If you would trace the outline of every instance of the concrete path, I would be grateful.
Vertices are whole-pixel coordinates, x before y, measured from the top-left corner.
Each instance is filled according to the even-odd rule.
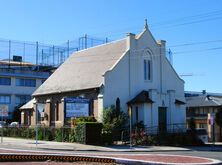
[[[57,150],[61,150],[80,151],[93,151],[114,152],[121,151],[119,152],[130,151],[142,151],[146,152],[163,151],[187,151],[191,149],[189,149],[180,147],[160,146],[152,146],[140,147],[138,146],[134,147],[115,145],[117,146],[111,146],[105,147],[101,146],[87,145],[76,143],[57,142],[51,141],[38,141],[38,143],[36,146],[36,142],[35,140],[25,139],[14,138],[4,137],[3,139],[3,143],[0,144],[0,146],[6,146],[20,148],[32,148],[32,149],[36,148],[40,149]]]

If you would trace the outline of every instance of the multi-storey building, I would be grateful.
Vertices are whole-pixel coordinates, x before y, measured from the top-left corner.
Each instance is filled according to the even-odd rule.
[[[185,93],[186,101],[186,110],[187,122],[188,124],[192,117],[193,118],[197,129],[205,129],[207,132],[209,141],[213,141],[213,134],[215,135],[215,139],[216,141],[220,141],[220,130],[219,126],[215,123],[215,115],[217,112],[222,110],[222,94],[216,93],[208,93],[207,94],[205,90],[201,93],[202,92],[187,92]],[[213,121],[210,121],[211,118],[213,118]]]
[[[45,71],[41,71],[39,70],[39,66],[37,67],[33,64],[24,62],[9,60],[1,60],[0,63],[0,105],[3,105],[7,107],[8,111],[8,117],[4,116],[4,119],[12,119],[12,116],[13,112],[17,106],[20,106],[25,103],[31,100],[31,96],[34,91],[49,77],[50,73],[51,72]]]

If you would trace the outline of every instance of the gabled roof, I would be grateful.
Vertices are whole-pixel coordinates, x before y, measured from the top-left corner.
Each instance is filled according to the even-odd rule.
[[[145,103],[155,103],[149,98],[149,94],[148,91],[143,91],[145,90],[142,91],[135,97],[127,103],[128,105],[132,104]]]
[[[127,42],[126,38],[121,40],[102,45],[94,47],[77,52],[71,55],[52,75],[34,92],[33,96],[34,96],[59,93],[63,92],[67,92],[86,89],[96,88],[100,87],[103,82],[103,76],[105,72],[112,68],[115,64],[122,56],[127,50]]]
[[[34,108],[34,104],[35,100],[34,98],[28,102],[18,109],[22,110],[33,109]]]
[[[222,106],[222,98],[218,97],[216,97],[207,95],[205,96],[198,96],[190,97],[186,97],[187,107],[203,107],[218,106]]]

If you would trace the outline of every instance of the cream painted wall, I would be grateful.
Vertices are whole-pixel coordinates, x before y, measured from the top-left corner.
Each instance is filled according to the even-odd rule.
[[[42,84],[42,79],[36,79],[36,87],[28,87],[16,86],[16,77],[11,77],[11,85],[9,86],[4,85],[0,85],[0,95],[7,95],[11,96],[10,104],[8,104],[9,108],[9,112],[13,112],[15,107],[16,105],[17,107],[16,100],[16,95],[29,95],[31,96],[34,91]],[[28,78],[27,76],[26,78]]]

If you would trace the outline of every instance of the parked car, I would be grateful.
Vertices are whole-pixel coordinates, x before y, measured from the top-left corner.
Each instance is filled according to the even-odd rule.
[[[4,121],[0,121],[0,128],[1,128],[7,125],[8,124]]]
[[[17,122],[12,122],[12,124],[11,122],[9,126],[12,127],[18,127],[19,125],[19,123]]]
[[[203,143],[207,143],[208,141],[208,135],[206,129],[202,128],[197,128],[195,129],[196,131],[197,136]],[[187,132],[190,132],[192,130],[188,129]]]
[[[198,137],[202,142],[207,143],[208,141],[208,135],[206,129],[202,128],[197,128],[196,131]]]

